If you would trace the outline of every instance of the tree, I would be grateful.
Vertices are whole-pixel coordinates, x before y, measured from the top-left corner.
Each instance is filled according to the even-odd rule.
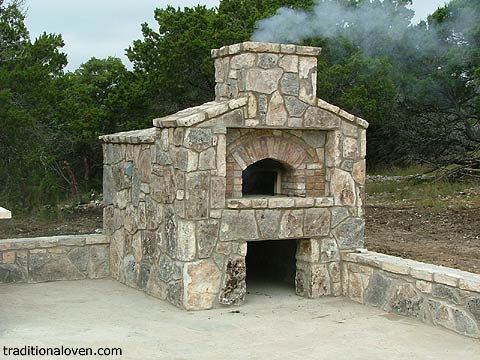
[[[127,55],[134,65],[135,72],[146,90],[145,94],[149,99],[151,113],[158,117],[212,100],[214,96],[214,67],[210,53],[211,49],[248,40],[254,31],[256,21],[275,12],[281,6],[302,7],[311,5],[313,1],[299,1],[291,0],[285,1],[237,0],[223,0],[217,9],[210,9],[203,6],[197,6],[193,8],[176,9],[170,6],[164,9],[155,9],[155,18],[159,26],[158,31],[154,31],[146,24],[142,25],[143,39],[134,41],[133,45],[127,51]]]
[[[56,169],[59,174],[69,185],[72,193],[77,193],[83,188],[93,187],[100,188],[102,165],[102,151],[98,137],[104,134],[127,130],[144,125],[141,120],[134,118],[134,113],[136,100],[135,83],[132,75],[118,58],[110,57],[106,59],[92,58],[81,65],[75,72],[66,74],[55,82],[63,97],[58,105],[56,121],[58,150],[56,154],[59,162],[64,165]]]
[[[0,159],[0,200],[8,205],[34,206],[38,204],[55,200],[58,194],[59,184],[50,171],[55,160],[52,151],[54,145],[51,135],[51,129],[55,111],[55,104],[58,94],[52,85],[54,79],[60,75],[66,62],[66,56],[60,52],[63,42],[60,36],[44,34],[33,42],[30,41],[24,22],[24,16],[20,8],[21,3],[14,1],[10,2],[0,1],[0,83],[0,126],[3,130],[0,134],[0,150],[3,155]]]
[[[428,24],[422,24],[423,28],[421,34],[424,45],[429,51],[409,52],[410,66],[404,68],[404,79],[398,83],[403,95],[402,104],[409,109],[410,116],[405,120],[411,144],[417,148],[421,158],[443,164],[455,162],[463,162],[469,158],[479,157],[480,141],[480,27],[477,22],[480,17],[480,2],[472,0],[454,0],[428,17]]]

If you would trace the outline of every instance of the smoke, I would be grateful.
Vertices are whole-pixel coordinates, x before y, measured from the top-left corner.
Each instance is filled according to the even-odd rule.
[[[362,1],[354,5],[347,5],[337,0],[318,0],[311,10],[295,10],[288,8],[280,8],[272,17],[261,20],[256,24],[256,30],[252,36],[253,41],[284,43],[299,43],[303,40],[312,38],[335,39],[342,37],[346,38],[361,48],[366,55],[373,55],[384,54],[400,43],[412,46],[420,51],[430,51],[440,46],[440,41],[436,35],[421,28],[410,24],[415,12],[401,5],[397,5],[391,1],[371,0]]]

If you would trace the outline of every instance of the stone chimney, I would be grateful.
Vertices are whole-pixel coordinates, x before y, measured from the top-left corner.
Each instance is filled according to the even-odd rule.
[[[249,115],[253,118],[258,116],[260,122],[269,125],[286,125],[287,120],[294,124],[296,114],[300,115],[304,106],[301,102],[312,105],[316,105],[317,56],[320,54],[321,48],[294,45],[252,42],[246,42],[212,50],[212,56],[215,60],[216,101],[237,98],[248,94],[249,102]]]

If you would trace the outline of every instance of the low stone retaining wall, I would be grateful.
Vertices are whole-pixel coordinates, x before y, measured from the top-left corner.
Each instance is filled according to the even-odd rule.
[[[386,311],[419,319],[424,322],[452,330],[460,334],[480,339],[480,275],[449,268],[428,264],[372,252],[352,253],[343,256],[343,287],[344,295],[357,302],[378,307]]]
[[[0,239],[0,284],[11,283],[37,283],[50,281],[104,278],[110,276],[109,265],[109,241],[107,236],[94,234],[95,235],[78,235],[12,239]]]

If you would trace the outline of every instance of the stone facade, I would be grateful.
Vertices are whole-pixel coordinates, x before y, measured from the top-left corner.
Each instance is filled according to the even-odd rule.
[[[15,283],[37,283],[50,281],[67,280],[92,279],[104,278],[109,276],[109,239],[102,235],[74,235],[72,236],[62,236],[31,238],[11,239],[0,240],[0,284]]]
[[[344,295],[357,302],[381,308],[386,311],[405,316],[409,316],[430,324],[443,327],[469,337],[480,338],[480,275],[381,254],[370,252],[360,254],[351,253],[343,255],[343,291]]]
[[[154,121],[154,128],[103,136],[104,148],[104,232],[110,239],[110,266],[112,276],[121,282],[188,310],[208,309],[217,306],[243,303],[246,292],[246,270],[245,260],[248,242],[262,240],[297,240],[296,292],[300,295],[313,298],[326,295],[341,296],[341,274],[340,251],[352,251],[363,246],[363,215],[366,132],[367,122],[321,100],[316,98],[316,62],[320,49],[300,46],[246,42],[211,51],[216,65],[216,100]],[[273,161],[280,166],[275,183],[275,196],[249,196],[245,194],[244,172],[264,160]]]

